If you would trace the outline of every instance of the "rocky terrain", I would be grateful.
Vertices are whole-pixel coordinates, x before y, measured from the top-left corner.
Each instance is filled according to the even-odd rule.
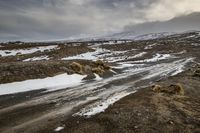
[[[179,133],[183,132],[188,133],[200,133],[200,118],[199,87],[199,76],[194,76],[194,71],[200,68],[194,68],[178,75],[155,83],[166,87],[167,90],[170,89],[170,86],[177,83],[182,84],[186,95],[181,95],[174,93],[169,93],[163,92],[157,93],[153,91],[151,87],[146,87],[141,89],[137,92],[126,97],[117,102],[113,105],[108,108],[105,112],[89,118],[76,117],[72,117],[62,122],[65,127],[62,132],[85,132],[83,133],[90,132],[105,133],[103,132],[118,133],[130,133],[134,132],[145,133],[158,133],[162,132],[164,133],[175,132]]]
[[[200,32],[194,31],[175,34],[157,34],[145,35],[134,40],[121,38],[121,41],[115,38],[68,42],[67,41],[57,42],[9,42],[0,44],[0,132],[4,133],[31,133],[36,132],[40,133],[63,132],[81,133],[90,132],[147,132],[178,132],[195,133],[200,132],[200,104],[199,100],[200,72]],[[152,89],[153,85],[157,87]]]

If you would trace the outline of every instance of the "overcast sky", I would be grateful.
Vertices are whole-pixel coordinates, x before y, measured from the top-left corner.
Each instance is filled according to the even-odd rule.
[[[0,40],[18,40],[22,39],[29,40],[48,40],[59,39],[82,35],[87,34],[95,35],[96,34],[103,34],[113,32],[118,32],[128,25],[134,25],[140,23],[144,23],[154,21],[165,21],[173,18],[179,16],[189,14],[193,12],[200,12],[200,0],[0,0]]]

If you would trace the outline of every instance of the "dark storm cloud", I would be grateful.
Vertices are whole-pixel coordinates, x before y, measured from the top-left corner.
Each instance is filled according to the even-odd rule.
[[[72,36],[76,36],[82,34],[102,34],[110,32],[115,32],[139,23],[161,20],[167,20],[178,15],[186,13],[195,11],[199,11],[200,1],[198,0],[193,0],[192,4],[189,0],[0,0],[0,40],[16,40],[20,39],[31,40],[40,39],[44,40],[49,39],[53,39],[66,38]]]

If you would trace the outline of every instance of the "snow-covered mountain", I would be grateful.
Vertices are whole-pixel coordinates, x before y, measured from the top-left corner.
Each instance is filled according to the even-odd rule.
[[[166,32],[156,33],[152,33],[141,35],[136,36],[134,32],[120,32],[122,33],[117,33],[109,36],[104,38],[107,38],[105,39],[114,40],[146,40],[160,38],[165,37],[167,36],[177,34],[173,32]]]
[[[120,40],[126,39],[130,39],[131,40],[135,38],[136,36],[135,32],[133,31],[129,32],[131,31],[127,32],[121,32],[108,35],[103,37],[104,39],[111,40],[115,40],[122,39]]]
[[[161,38],[176,34],[177,33],[171,32],[163,32],[161,33],[151,33],[143,35],[136,36],[134,39],[135,40],[147,40]]]
[[[127,32],[124,32],[116,33],[108,35],[100,36],[96,37],[92,37],[78,38],[71,39],[67,40],[70,41],[74,42],[76,41],[80,42],[95,41],[102,41],[117,40],[134,40],[132,41],[137,40],[146,40],[160,38],[176,34],[175,32],[166,32],[156,33],[152,33],[141,35],[136,36],[135,32],[134,31],[130,32],[131,31]]]

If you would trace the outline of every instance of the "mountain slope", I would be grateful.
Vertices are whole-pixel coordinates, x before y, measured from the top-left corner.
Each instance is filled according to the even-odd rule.
[[[124,31],[134,32],[136,34],[134,35],[139,35],[149,33],[169,32],[181,32],[191,30],[200,30],[200,14],[199,12],[195,12],[197,13],[194,13],[187,15],[176,17],[170,20],[161,22],[162,21],[151,22],[135,25],[129,25],[124,28]]]

